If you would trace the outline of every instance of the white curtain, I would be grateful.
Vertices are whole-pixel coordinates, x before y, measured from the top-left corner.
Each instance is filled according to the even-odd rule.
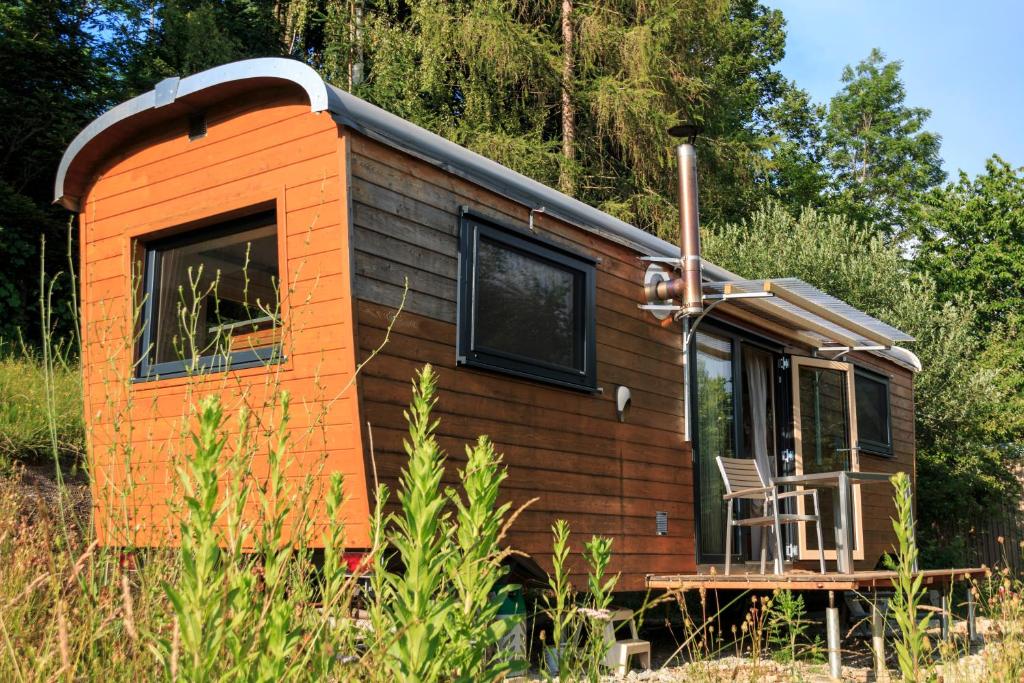
[[[744,379],[746,383],[749,400],[748,411],[750,442],[752,453],[762,472],[769,476],[775,476],[774,458],[768,453],[768,393],[770,389],[771,370],[769,365],[770,357],[765,354],[757,352],[749,352],[744,355]],[[751,550],[755,558],[759,552],[763,528],[753,527],[751,531]],[[752,513],[756,515],[764,514],[763,503],[754,502]],[[769,547],[769,558],[774,556],[774,547]]]
[[[745,358],[745,379],[749,393],[751,442],[753,454],[763,472],[772,477],[775,473],[774,460],[768,452],[768,397],[770,377],[769,357],[760,353],[748,353]]]

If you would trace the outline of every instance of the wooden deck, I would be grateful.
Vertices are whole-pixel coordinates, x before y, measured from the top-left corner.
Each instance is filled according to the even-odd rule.
[[[804,571],[793,571],[780,575],[768,574],[734,573],[728,576],[715,572],[687,575],[646,575],[646,587],[652,589],[681,590],[707,589],[722,590],[763,590],[786,589],[804,591],[835,591],[885,589],[891,588],[897,572],[882,570],[847,573],[830,573],[822,574]],[[919,572],[924,586],[944,586],[954,582],[981,575],[986,571],[982,568],[927,569]]]

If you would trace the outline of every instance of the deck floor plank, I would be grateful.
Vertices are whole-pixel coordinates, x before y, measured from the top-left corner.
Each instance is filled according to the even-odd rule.
[[[764,590],[785,589],[806,591],[821,590],[834,591],[891,588],[897,575],[895,571],[881,570],[841,573],[830,573],[822,574],[806,571],[792,571],[781,575],[767,574],[735,574],[708,573],[684,575],[647,575],[646,586],[651,589],[682,590],[706,589],[719,590]],[[927,586],[943,585],[984,574],[985,568],[925,569],[917,573],[922,577],[922,583]]]

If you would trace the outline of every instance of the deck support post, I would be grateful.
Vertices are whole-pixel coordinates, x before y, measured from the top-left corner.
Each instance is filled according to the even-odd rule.
[[[840,641],[839,611],[835,604],[835,591],[829,591],[829,605],[826,611],[826,626],[829,670],[830,676],[833,680],[841,680],[842,671]]]
[[[875,680],[880,681],[888,680],[888,669],[886,663],[884,635],[885,625],[877,591],[872,591],[871,600],[871,620],[872,646],[874,658]]]
[[[950,599],[948,594],[943,593],[941,597],[941,637],[943,641],[948,641],[950,637],[951,627],[951,620]]]
[[[968,646],[978,640],[976,617],[976,606],[974,590],[972,584],[968,581],[967,590],[967,620]]]

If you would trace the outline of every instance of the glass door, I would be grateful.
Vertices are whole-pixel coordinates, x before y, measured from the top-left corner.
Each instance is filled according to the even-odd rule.
[[[716,457],[735,457],[735,392],[733,346],[731,338],[703,331],[696,334],[695,373],[696,402],[695,459],[697,479],[697,525],[699,549],[698,557],[700,562],[724,562],[726,510],[722,499],[725,489],[716,461]]]
[[[856,423],[853,366],[847,363],[810,358],[793,357],[793,399],[795,468],[796,474],[858,470]],[[833,498],[836,488],[819,488],[825,559],[835,559]],[[861,507],[859,486],[853,488],[854,559],[863,559],[862,527],[860,523]],[[808,524],[799,524],[800,559],[817,559],[819,555],[816,536],[808,533]],[[798,501],[798,512],[803,513],[810,501],[800,497]]]
[[[695,336],[693,385],[695,389],[695,416],[694,449],[698,558],[701,563],[724,563],[726,524],[725,487],[716,461],[716,457],[757,459],[766,472],[775,473],[778,437],[775,399],[777,354],[737,333],[716,327],[701,329]],[[760,546],[759,529],[733,529],[734,561],[745,561],[756,555]],[[741,501],[740,516],[763,514],[762,506],[755,502]]]

